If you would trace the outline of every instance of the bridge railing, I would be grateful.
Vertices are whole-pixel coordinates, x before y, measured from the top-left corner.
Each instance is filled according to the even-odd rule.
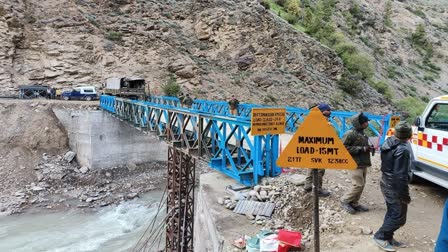
[[[211,114],[235,117],[242,119],[250,120],[251,116],[251,112],[253,108],[259,108],[268,107],[263,105],[243,103],[238,106],[238,116],[231,115],[227,101],[214,101],[195,99],[191,109],[193,110]],[[380,115],[376,115],[369,113],[365,113],[370,120],[369,129],[369,135],[378,138],[376,145],[381,145],[384,141],[386,137],[386,133],[389,128],[389,122],[392,114]],[[332,111],[330,121],[334,127],[339,137],[342,138],[345,133],[352,128],[351,117],[359,112],[336,111]],[[289,133],[295,133],[298,128],[310,111],[308,109],[286,106],[286,131]],[[180,100],[176,97],[156,96],[152,96],[151,101],[160,104],[166,104],[175,107],[181,107]]]

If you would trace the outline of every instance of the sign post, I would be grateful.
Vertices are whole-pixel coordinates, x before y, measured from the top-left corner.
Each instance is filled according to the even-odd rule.
[[[314,212],[313,216],[314,228],[314,244],[316,252],[320,252],[319,229],[319,222],[318,177],[318,169],[356,169],[357,165],[337,135],[334,129],[323,115],[318,108],[314,108],[310,112],[296,132],[284,150],[280,155],[277,161],[278,166],[313,169],[313,180]]]
[[[399,123],[401,119],[400,116],[391,116],[389,123],[389,128],[395,128],[396,124],[398,124]]]
[[[320,240],[319,225],[320,227],[319,220],[319,199],[318,188],[319,182],[318,173],[318,169],[313,169],[312,173],[313,183],[313,213],[314,233],[314,241],[315,251],[318,252],[320,251]]]

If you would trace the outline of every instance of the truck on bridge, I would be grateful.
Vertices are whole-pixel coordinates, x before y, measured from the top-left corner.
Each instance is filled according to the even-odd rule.
[[[131,99],[135,99],[146,100],[150,94],[150,90],[146,85],[145,79],[140,77],[124,77],[116,78],[118,77],[107,78],[103,86],[103,93],[109,95]]]

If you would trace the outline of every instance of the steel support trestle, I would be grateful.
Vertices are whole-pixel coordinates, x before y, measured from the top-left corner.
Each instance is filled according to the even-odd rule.
[[[167,187],[168,191],[167,204],[166,233],[166,251],[187,252],[193,252],[193,235],[194,213],[194,195],[195,173],[195,161],[192,156],[181,151],[181,150],[171,146],[168,149],[168,174]]]

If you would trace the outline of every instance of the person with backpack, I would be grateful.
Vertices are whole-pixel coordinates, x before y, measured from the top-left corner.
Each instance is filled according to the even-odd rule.
[[[238,110],[237,112],[238,108],[239,102],[235,97],[236,96],[232,95],[231,100],[227,103],[229,104],[230,114],[233,115],[238,115]]]
[[[386,251],[395,251],[395,247],[405,247],[404,244],[394,239],[394,232],[406,223],[408,205],[411,200],[409,192],[409,171],[411,163],[411,148],[408,140],[412,137],[412,129],[408,122],[402,121],[396,125],[394,135],[386,139],[385,143],[381,146],[381,168],[382,176],[380,182],[381,191],[384,197],[387,208],[383,224],[374,235],[373,240],[379,247]]]

